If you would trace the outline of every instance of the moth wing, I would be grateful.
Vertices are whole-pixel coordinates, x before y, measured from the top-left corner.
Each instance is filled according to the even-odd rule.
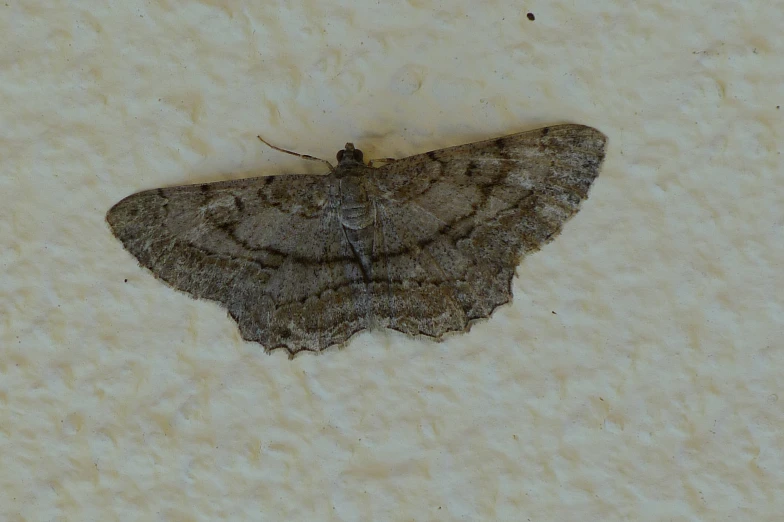
[[[266,349],[285,348],[291,353],[304,349],[317,350],[343,341],[366,323],[351,299],[338,303],[340,297],[330,294],[332,288],[343,285],[348,293],[362,277],[355,264],[345,261],[353,259],[336,215],[333,191],[334,177],[328,176],[292,175],[255,178],[144,191],[125,198],[108,211],[106,218],[114,234],[139,263],[169,285],[196,297],[222,302],[239,325],[243,339],[260,342]]]
[[[578,210],[598,173],[605,154],[606,137],[596,129],[578,125],[561,125],[429,152],[398,160],[375,170],[372,179],[378,208],[377,228],[380,239],[377,257],[376,311],[384,325],[410,334],[422,334],[439,338],[446,332],[464,330],[472,320],[489,316],[495,308],[511,300],[511,280],[522,257],[538,250],[560,232],[563,226]]]

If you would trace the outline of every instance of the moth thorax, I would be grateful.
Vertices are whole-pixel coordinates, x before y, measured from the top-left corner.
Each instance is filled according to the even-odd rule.
[[[356,230],[367,227],[373,223],[375,218],[372,203],[368,197],[367,193],[360,178],[353,176],[341,180],[340,189],[340,218],[343,225],[348,228]]]

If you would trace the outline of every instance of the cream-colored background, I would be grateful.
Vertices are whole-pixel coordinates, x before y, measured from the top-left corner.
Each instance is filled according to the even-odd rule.
[[[780,150],[784,134],[784,6],[772,2],[490,1],[183,1],[51,2],[9,0],[0,6],[0,246],[0,521],[415,520],[596,521],[779,520],[784,506],[784,175]],[[385,331],[357,335],[343,350],[289,360],[279,351],[268,357],[257,344],[244,343],[222,307],[172,291],[141,269],[110,233],[103,215],[118,200],[140,189],[285,172],[319,172],[322,167],[262,147],[256,133],[283,147],[327,158],[352,140],[370,157],[405,155],[562,122],[589,124],[609,135],[609,156],[585,206],[556,241],[518,267],[514,301],[471,331],[438,344]]]

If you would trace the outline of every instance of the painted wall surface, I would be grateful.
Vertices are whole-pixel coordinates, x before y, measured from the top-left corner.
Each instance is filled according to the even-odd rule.
[[[9,1],[0,4],[0,484],[0,521],[244,521],[248,520],[399,521],[642,521],[779,520],[784,506],[784,176],[781,151],[784,140],[784,4],[772,2],[479,1],[147,1]],[[371,157],[400,156],[569,121],[594,126],[609,136],[608,158],[587,202],[557,240],[518,266],[513,302],[465,334],[437,343],[387,331],[365,332],[338,351],[289,359],[241,340],[236,325],[217,304],[194,300],[163,285],[140,267],[111,234],[103,217],[110,206],[133,192],[156,187],[283,173],[323,171],[322,166],[265,148],[255,135],[289,149],[329,159],[349,140]]]

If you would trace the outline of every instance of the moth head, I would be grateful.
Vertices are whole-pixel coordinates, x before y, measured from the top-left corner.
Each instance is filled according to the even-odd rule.
[[[353,143],[346,143],[345,148],[337,153],[337,159],[338,163],[363,163],[363,154],[361,150],[355,148]]]

